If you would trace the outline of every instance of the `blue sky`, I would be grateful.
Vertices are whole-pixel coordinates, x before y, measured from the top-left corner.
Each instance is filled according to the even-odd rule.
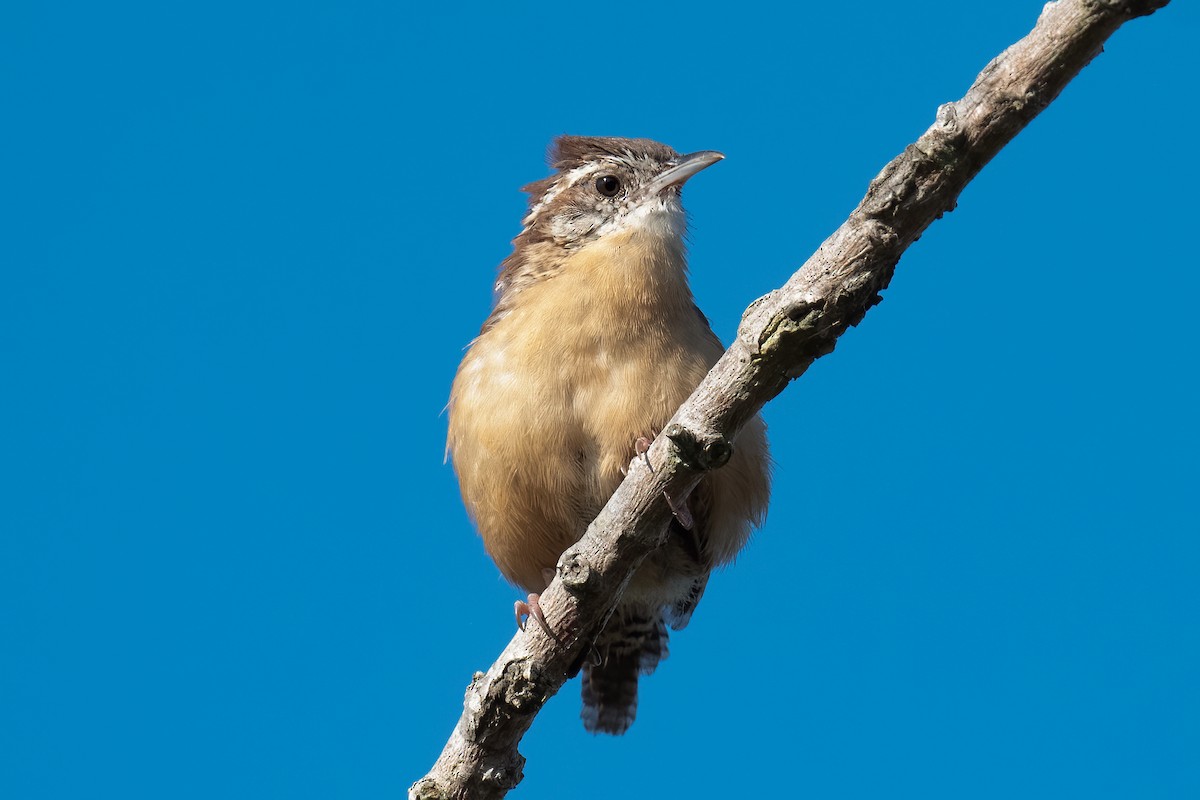
[[[429,767],[453,725],[471,672],[486,667],[511,635],[514,598],[471,530],[443,455],[445,398],[462,349],[487,314],[494,271],[518,230],[523,184],[545,175],[544,148],[557,133],[650,136],[682,150],[721,149],[728,159],[688,184],[695,295],[726,341],[746,304],[782,282],[848,214],[878,170],[932,122],[937,104],[960,97],[984,63],[1031,28],[1042,1],[978,4],[946,1],[781,7],[684,5],[407,8],[392,3],[6,4],[1,14],[0,260],[0,794],[8,798],[397,797]],[[1196,4],[1180,2],[1118,31],[1101,57],[976,180],[903,259],[881,306],[765,411],[778,468],[771,517],[736,566],[719,575],[658,673],[644,681],[638,721],[625,738],[594,738],[581,730],[576,683],[550,702],[523,744],[527,779],[514,797],[608,797],[791,793],[810,798],[1182,797],[1200,794],[1200,555],[1196,306],[1200,284],[1194,245]]]

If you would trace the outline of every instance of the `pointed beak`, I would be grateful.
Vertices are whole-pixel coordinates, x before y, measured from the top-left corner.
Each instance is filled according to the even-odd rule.
[[[652,196],[674,186],[680,186],[697,173],[725,157],[722,153],[715,151],[701,151],[683,156],[652,180],[645,188],[646,194]]]

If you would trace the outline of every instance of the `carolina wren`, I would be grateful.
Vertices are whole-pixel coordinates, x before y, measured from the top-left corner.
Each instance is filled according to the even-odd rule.
[[[529,209],[496,284],[496,305],[459,366],[451,393],[447,451],[452,459],[465,503],[489,553],[506,578],[531,593],[543,591],[562,551],[578,540],[618,485],[638,443],[657,434],[724,351],[694,300],[687,281],[681,187],[690,177],[724,157],[713,150],[684,155],[648,139],[561,136],[552,144],[549,159],[555,174],[527,186]],[[676,512],[667,543],[643,562],[595,645],[600,663],[583,664],[583,723],[591,732],[624,733],[636,715],[638,675],[650,673],[667,654],[667,626],[683,629],[702,595],[712,569],[731,561],[764,517],[769,495],[769,459],[763,422],[757,416],[740,431],[729,464],[705,477],[690,498],[673,501]]]

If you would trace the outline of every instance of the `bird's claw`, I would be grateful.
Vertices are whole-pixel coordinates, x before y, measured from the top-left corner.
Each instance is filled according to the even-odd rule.
[[[636,454],[644,458],[647,467],[652,474],[654,470],[649,458],[648,453],[653,440],[643,436],[635,440],[634,448]]]
[[[525,601],[515,601],[514,608],[518,628],[522,631],[526,631],[526,617],[534,619],[548,636],[558,642],[558,638],[548,624],[540,604],[540,596],[535,593],[530,593]]]
[[[677,504],[665,490],[663,494],[675,518],[683,529],[690,531],[694,528],[694,519],[685,501]]]

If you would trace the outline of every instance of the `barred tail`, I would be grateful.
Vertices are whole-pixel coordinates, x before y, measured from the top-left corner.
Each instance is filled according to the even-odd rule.
[[[595,642],[601,663],[586,662],[583,668],[582,689],[583,706],[581,716],[585,729],[593,733],[623,734],[631,725],[636,715],[638,695],[638,676],[652,673],[660,661],[668,656],[668,632],[660,612],[656,610],[618,608]]]

